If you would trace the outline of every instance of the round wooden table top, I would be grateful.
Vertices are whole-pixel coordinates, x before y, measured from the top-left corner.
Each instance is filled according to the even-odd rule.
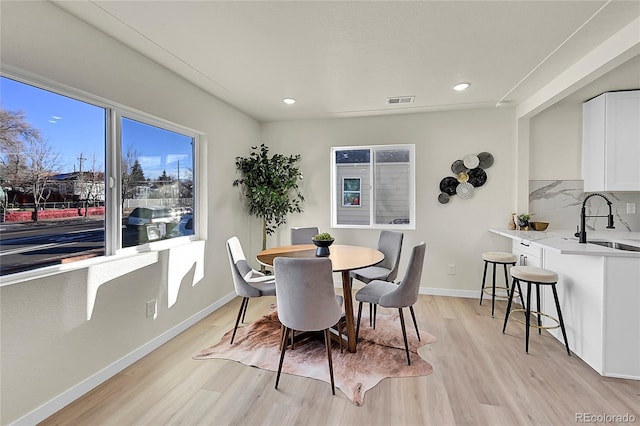
[[[334,272],[347,271],[375,265],[384,259],[384,254],[376,249],[366,247],[343,245],[331,245],[329,258],[332,260],[332,268]],[[273,260],[277,257],[315,258],[316,245],[311,244],[306,244],[302,245],[297,245],[283,246],[264,250],[257,255],[257,260],[261,263],[268,266],[273,266]]]

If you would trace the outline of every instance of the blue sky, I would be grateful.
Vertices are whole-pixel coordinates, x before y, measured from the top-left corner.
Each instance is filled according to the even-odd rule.
[[[81,155],[84,159],[82,167],[83,171],[91,169],[95,159],[95,168],[101,170],[105,169],[105,112],[103,108],[62,96],[2,77],[0,81],[0,101],[4,109],[14,111],[22,111],[31,125],[39,130],[42,136],[49,141],[60,156],[60,173],[68,173],[79,169]],[[192,158],[192,138],[132,120],[123,120],[123,153],[129,146],[136,152],[146,178],[158,178],[164,169],[168,175],[177,177],[179,167],[181,180],[191,176]]]

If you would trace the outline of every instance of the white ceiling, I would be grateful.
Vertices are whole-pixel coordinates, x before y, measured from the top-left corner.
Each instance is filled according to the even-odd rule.
[[[513,105],[532,95],[561,72],[640,15],[639,1],[370,1],[151,1],[53,1],[60,7],[185,78],[194,84],[260,121],[405,113],[465,108],[495,107],[499,100]],[[393,96],[415,96],[414,104],[386,105],[386,99]],[[463,93],[451,91],[451,85],[466,80],[473,85]],[[281,103],[284,97],[294,97],[298,102],[291,107]]]

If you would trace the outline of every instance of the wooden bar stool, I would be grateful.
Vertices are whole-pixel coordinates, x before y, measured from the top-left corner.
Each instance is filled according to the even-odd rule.
[[[509,282],[507,269],[507,265],[515,266],[517,261],[516,256],[510,253],[502,252],[483,252],[482,257],[485,263],[480,298],[480,305],[482,305],[483,295],[485,292],[492,296],[492,317],[494,316],[495,306],[495,298],[506,300],[508,295],[509,287]],[[496,287],[496,264],[502,264],[504,268],[505,282],[504,286],[500,286]],[[485,287],[487,268],[490,262],[493,266],[493,280],[491,289]],[[496,288],[506,291],[504,296],[496,295]],[[492,290],[489,294],[488,290]]]
[[[529,334],[530,327],[537,327],[540,335],[542,329],[554,329],[560,327],[568,355],[571,356],[565,328],[556,288],[558,277],[556,273],[552,271],[532,266],[516,266],[510,269],[513,280],[509,296],[503,329],[503,335],[505,332],[508,320],[511,312],[524,312],[525,314],[525,330],[526,338],[525,349],[528,354],[529,342]],[[540,285],[551,286],[553,293],[558,319],[546,314],[540,312]],[[511,306],[516,285],[521,295],[520,281],[527,282],[527,301],[524,309],[515,309],[511,311]],[[532,283],[536,288],[537,311],[531,311],[531,291]],[[542,326],[541,319],[542,315],[554,321],[557,324],[553,326]],[[537,315],[537,325],[532,325],[530,319],[532,313]],[[523,323],[520,319],[514,318],[515,321]]]

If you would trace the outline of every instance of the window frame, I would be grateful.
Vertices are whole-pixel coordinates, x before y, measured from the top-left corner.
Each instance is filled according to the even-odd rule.
[[[360,177],[343,177],[342,180],[341,193],[342,207],[355,208],[360,208],[361,204],[360,202],[362,194],[362,182]],[[345,194],[352,194],[357,192],[358,204],[345,204]],[[351,180],[355,181],[356,179],[358,182],[358,191],[350,190],[345,190],[345,181]]]
[[[416,217],[415,208],[416,204],[415,179],[415,144],[391,144],[389,145],[369,145],[332,147],[330,152],[331,176],[331,228],[379,229],[404,230],[416,230]],[[376,223],[376,197],[375,172],[376,166],[375,155],[377,151],[387,151],[390,150],[409,150],[409,224]],[[345,207],[349,208],[354,207],[365,208],[361,205],[357,206],[344,206],[344,179],[350,178],[346,176],[341,178],[340,194],[337,193],[338,189],[338,170],[336,158],[336,152],[341,151],[349,151],[353,150],[370,150],[369,176],[370,188],[363,188],[361,183],[361,192],[360,201],[363,197],[362,194],[367,190],[371,201],[369,208],[369,225],[351,224],[338,224],[338,207]],[[339,194],[341,202],[337,202]]]
[[[187,127],[58,82],[11,67],[0,69],[0,77],[5,77],[30,86],[105,109],[105,220],[104,255],[57,265],[52,265],[0,276],[0,286],[10,285],[74,270],[83,269],[89,266],[112,261],[138,253],[164,250],[198,240],[206,240],[205,224],[206,204],[201,201],[203,193],[201,183],[204,179],[202,174],[206,168],[202,166],[204,148],[202,144],[206,143],[206,134]],[[122,222],[121,195],[121,142],[122,118],[132,119],[146,124],[193,138],[193,190],[194,234],[145,243],[130,247],[122,247],[122,235],[121,226]]]

